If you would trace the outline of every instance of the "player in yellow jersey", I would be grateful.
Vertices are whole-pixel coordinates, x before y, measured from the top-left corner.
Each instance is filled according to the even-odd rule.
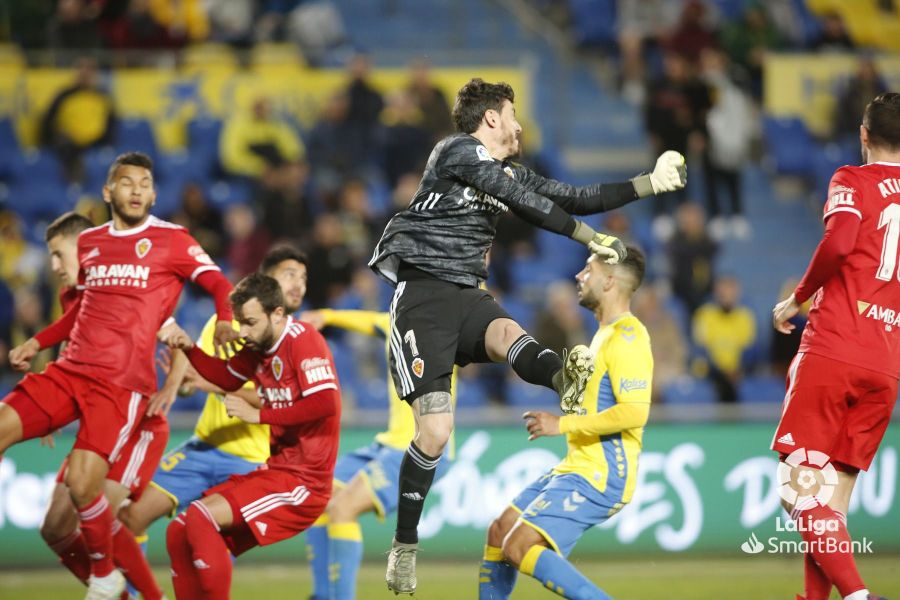
[[[269,456],[269,429],[267,425],[246,423],[227,414],[222,390],[198,376],[184,380],[209,393],[192,438],[165,454],[150,484],[139,501],[124,508],[119,515],[120,520],[136,535],[143,536],[150,525],[162,516],[175,514],[200,497],[204,491],[226,480],[230,475],[246,473],[265,463]],[[304,254],[291,246],[278,246],[267,252],[259,271],[278,280],[284,295],[286,309],[291,312],[298,310],[306,293],[307,275],[307,260]],[[214,354],[212,342],[216,319],[214,315],[202,330],[199,345],[207,353]],[[251,381],[232,395],[237,395],[256,405],[260,403]],[[177,370],[183,356],[175,356],[171,369]]]
[[[356,581],[363,550],[359,516],[374,511],[380,520],[397,509],[398,501],[398,486],[400,467],[404,454],[415,434],[415,420],[409,405],[399,398],[391,377],[387,377],[389,402],[388,429],[376,435],[372,444],[344,455],[337,462],[334,475],[334,492],[324,514],[307,532],[307,548],[313,575],[313,594],[309,600],[352,600],[356,598]],[[301,319],[320,328],[330,326],[385,339],[386,349],[390,333],[390,314],[367,311],[322,309],[302,313]],[[440,478],[449,466],[444,459],[437,467],[436,478]],[[452,384],[452,403],[456,398],[456,373],[454,369]],[[447,448],[452,452],[452,441]]]
[[[607,265],[594,254],[576,277],[581,305],[593,311],[600,326],[591,343],[595,366],[580,406],[564,407],[565,416],[539,411],[525,412],[529,441],[539,437],[566,434],[568,449],[565,459],[525,489],[490,526],[479,576],[479,599],[508,599],[519,571],[541,581],[544,586],[564,598],[583,600],[606,600],[611,598],[566,560],[578,539],[590,527],[608,520],[633,498],[644,425],[649,415],[653,362],[648,334],[642,323],[630,313],[630,300],[643,278],[645,266],[643,254],[635,247],[627,247],[627,258],[615,265]]]

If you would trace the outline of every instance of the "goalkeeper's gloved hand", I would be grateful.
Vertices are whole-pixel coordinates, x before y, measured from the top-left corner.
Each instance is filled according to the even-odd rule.
[[[592,239],[587,245],[590,251],[600,257],[607,264],[616,264],[627,258],[627,251],[623,242],[618,238],[614,236],[597,232]]]
[[[684,188],[686,184],[686,168],[684,156],[675,151],[669,150],[659,156],[654,169],[652,173],[636,177],[632,181],[639,197],[643,197],[678,190]]]

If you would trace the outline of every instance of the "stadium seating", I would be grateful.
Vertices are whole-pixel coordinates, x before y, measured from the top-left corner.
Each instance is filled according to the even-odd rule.
[[[784,379],[772,376],[763,375],[761,376],[749,376],[740,381],[738,387],[738,401],[744,403],[769,403],[780,402],[784,399],[785,391],[785,384]]]
[[[662,402],[666,404],[678,405],[683,404],[713,404],[717,402],[717,395],[715,389],[711,383],[707,380],[684,377],[665,387],[662,392]]]

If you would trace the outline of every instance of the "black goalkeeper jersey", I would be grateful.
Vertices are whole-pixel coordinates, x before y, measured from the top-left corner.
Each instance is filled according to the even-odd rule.
[[[454,134],[440,141],[431,153],[418,189],[409,206],[390,219],[368,265],[392,284],[397,284],[397,269],[402,261],[441,280],[475,288],[488,278],[485,257],[492,244],[500,215],[510,209],[519,217],[535,225],[569,237],[575,229],[575,221],[570,214],[591,214],[617,207],[636,198],[632,183],[576,187],[543,177],[515,162],[494,160],[478,139],[468,134]]]

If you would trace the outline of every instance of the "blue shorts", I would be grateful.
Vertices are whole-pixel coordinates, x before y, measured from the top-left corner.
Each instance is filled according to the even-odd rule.
[[[567,557],[582,534],[590,527],[602,523],[622,509],[621,493],[618,489],[610,494],[601,493],[582,476],[570,473],[558,474],[548,471],[523,490],[510,504],[520,513],[519,519],[539,532],[557,553]]]
[[[156,488],[172,499],[177,504],[173,514],[184,509],[193,501],[202,497],[204,491],[223,482],[234,474],[245,474],[259,467],[259,463],[251,462],[220,450],[216,447],[192,437],[166,454],[162,459],[150,485]]]
[[[370,491],[377,516],[382,519],[396,510],[398,503],[398,496],[400,467],[406,450],[393,448],[375,441],[368,446],[359,448],[340,457],[335,466],[334,479],[336,487],[345,487],[357,473],[361,475]],[[449,461],[446,454],[438,464],[434,481],[438,481],[448,469]]]

